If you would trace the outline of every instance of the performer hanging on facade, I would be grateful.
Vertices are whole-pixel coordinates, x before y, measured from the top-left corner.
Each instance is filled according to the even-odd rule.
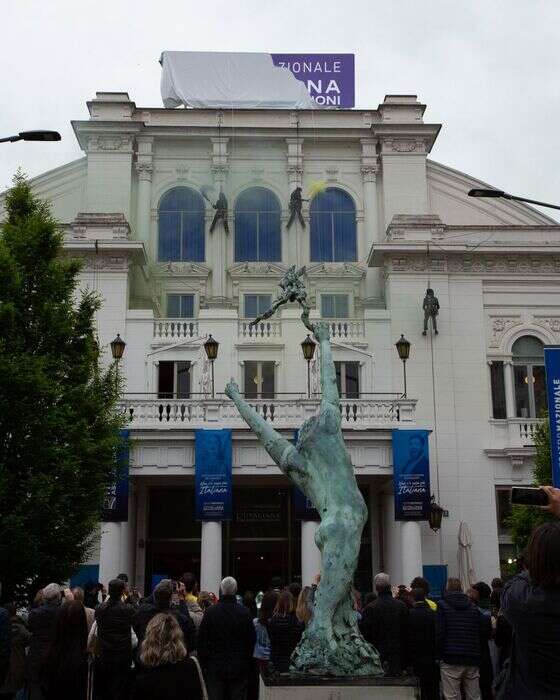
[[[273,302],[271,308],[249,323],[250,327],[254,326],[263,320],[270,318],[280,306],[290,303],[296,302],[303,308],[302,319],[309,330],[313,330],[309,323],[309,314],[310,308],[304,283],[302,282],[301,278],[305,272],[305,266],[296,271],[296,265],[292,265],[286,272],[279,283],[282,291],[278,298]]]
[[[436,335],[438,334],[437,321],[437,316],[440,308],[438,299],[434,294],[434,290],[428,287],[423,302],[424,318],[423,335],[426,337],[429,319],[431,319],[433,328]]]
[[[221,219],[226,234],[229,235],[228,214],[228,202],[222,190],[220,188],[220,193],[216,203],[211,205],[216,211],[210,228],[210,232],[212,234],[217,224]]]
[[[302,227],[305,228],[305,222],[302,213],[302,203],[307,200],[302,198],[302,188],[298,186],[292,191],[289,204],[290,216],[287,226],[289,230],[297,216]]]

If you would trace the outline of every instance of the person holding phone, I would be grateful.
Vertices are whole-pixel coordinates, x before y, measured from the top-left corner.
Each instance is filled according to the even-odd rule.
[[[502,597],[502,612],[513,628],[513,641],[510,665],[502,677],[497,696],[514,700],[543,700],[560,697],[560,489],[547,486],[542,487],[548,498],[547,508],[558,519],[542,524],[532,532],[526,551],[526,570],[506,583]]]

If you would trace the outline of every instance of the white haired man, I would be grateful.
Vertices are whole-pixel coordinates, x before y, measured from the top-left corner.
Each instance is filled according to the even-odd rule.
[[[246,700],[249,675],[256,638],[254,625],[249,610],[245,607],[238,604],[236,599],[237,583],[233,577],[227,577],[222,580],[220,587],[221,596],[219,602],[206,610],[199,629],[198,648],[198,656],[206,673],[209,700],[221,700],[228,697],[232,700]]]
[[[61,586],[55,583],[51,583],[41,590],[43,603],[29,612],[28,627],[31,634],[27,659],[27,665],[29,684],[29,700],[42,700],[44,696],[42,690],[42,684],[46,661],[50,648],[53,631],[59,613],[62,594]]]

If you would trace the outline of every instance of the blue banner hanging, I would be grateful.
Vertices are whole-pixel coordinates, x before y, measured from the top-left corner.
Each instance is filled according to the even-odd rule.
[[[394,492],[395,510],[395,520],[401,521],[414,520],[428,520],[430,509],[430,476],[429,463],[428,430],[396,430],[392,430]]]
[[[128,522],[129,471],[129,430],[121,430],[119,434],[121,439],[121,444],[118,451],[117,457],[118,473],[116,481],[109,487],[104,500],[101,516],[101,522]]]
[[[550,430],[552,474],[552,483],[556,488],[560,488],[560,346],[545,346],[544,349],[548,410]]]
[[[232,431],[228,429],[216,430],[201,430],[195,430],[195,483],[196,505],[196,519],[213,521],[230,520],[232,516]]]

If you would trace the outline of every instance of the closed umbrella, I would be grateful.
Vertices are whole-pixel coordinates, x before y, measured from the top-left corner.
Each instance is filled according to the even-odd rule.
[[[472,535],[470,529],[466,523],[461,521],[458,532],[458,561],[459,575],[464,592],[471,587],[475,581],[475,575],[472,552]]]

